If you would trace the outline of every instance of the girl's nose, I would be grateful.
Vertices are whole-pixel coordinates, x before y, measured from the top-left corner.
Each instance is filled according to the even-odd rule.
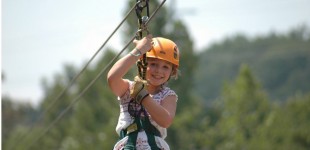
[[[159,66],[157,64],[154,69],[154,70],[157,74],[159,71]]]

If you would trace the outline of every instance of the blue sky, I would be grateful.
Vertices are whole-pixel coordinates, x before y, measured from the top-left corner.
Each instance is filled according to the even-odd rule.
[[[1,27],[2,33],[1,42],[2,62],[1,60],[2,71],[5,75],[5,80],[2,81],[2,95],[8,95],[21,101],[29,101],[35,104],[41,99],[43,93],[40,83],[42,78],[44,77],[51,81],[54,75],[63,71],[63,64],[72,64],[79,67],[89,59],[93,55],[122,19],[126,2],[123,0],[112,1],[102,0],[31,0],[2,0],[1,15]],[[292,28],[302,24],[310,25],[310,0],[252,0],[218,0],[214,1],[204,0],[189,1],[185,0],[167,0],[164,6],[173,6],[177,11],[177,17],[185,22],[195,42],[195,49],[200,50],[208,46],[214,42],[219,41],[226,37],[239,33],[243,33],[250,36],[263,35],[269,33],[270,31],[285,32]],[[125,45],[122,43],[121,30],[115,34],[107,46],[120,50]]]

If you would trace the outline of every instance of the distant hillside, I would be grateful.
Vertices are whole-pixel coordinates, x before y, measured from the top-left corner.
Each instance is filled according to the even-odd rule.
[[[196,90],[201,97],[207,100],[212,100],[217,98],[225,81],[229,81],[235,77],[242,63],[248,64],[256,78],[260,81],[263,87],[272,99],[278,100],[282,101],[295,94],[309,92],[310,90],[310,35],[308,27],[303,26],[284,34],[270,33],[269,35],[250,39],[243,35],[239,35],[229,38],[206,49],[200,54],[200,60],[199,67],[195,75],[195,84]]]

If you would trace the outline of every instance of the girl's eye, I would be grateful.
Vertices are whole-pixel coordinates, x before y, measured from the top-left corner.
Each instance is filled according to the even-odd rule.
[[[168,68],[170,67],[165,65],[164,68],[166,69],[170,69]]]

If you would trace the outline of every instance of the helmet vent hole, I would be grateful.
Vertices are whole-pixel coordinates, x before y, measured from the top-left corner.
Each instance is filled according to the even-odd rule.
[[[174,59],[177,59],[178,55],[178,47],[176,45],[174,48]]]

